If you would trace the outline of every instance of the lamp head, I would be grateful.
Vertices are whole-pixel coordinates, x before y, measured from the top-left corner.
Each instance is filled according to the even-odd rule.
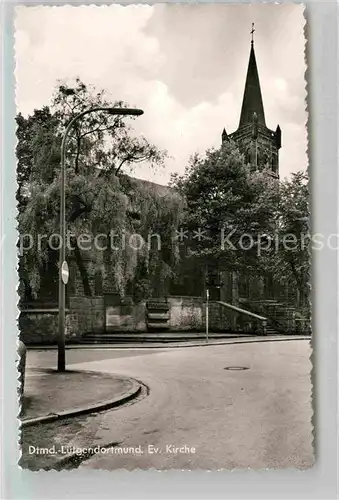
[[[108,114],[113,115],[128,115],[139,116],[143,114],[144,112],[143,110],[136,108],[122,108],[112,107],[107,109]]]

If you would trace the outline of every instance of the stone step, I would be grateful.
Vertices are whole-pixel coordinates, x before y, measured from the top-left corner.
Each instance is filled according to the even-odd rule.
[[[159,322],[147,322],[147,328],[150,329],[154,330],[159,329],[169,329],[169,325],[168,322],[163,322],[157,321]]]
[[[171,308],[166,300],[153,300],[151,299],[146,302],[146,308],[148,311],[152,311],[152,310],[156,311],[160,310],[168,312],[167,311]]]
[[[251,300],[247,301],[247,302],[255,304],[276,304],[279,302],[275,299],[264,299],[260,300]]]
[[[206,333],[175,332],[168,332],[146,333],[142,332],[138,333],[131,333],[115,332],[117,333],[105,334],[88,334],[83,336],[80,343],[86,344],[105,343],[109,344],[118,343],[147,342],[145,343],[160,342],[166,343],[175,342],[181,342],[206,340]],[[226,339],[249,337],[253,337],[253,334],[221,333],[209,333],[209,339],[219,340]]]
[[[150,320],[163,320],[165,321],[169,319],[170,317],[169,313],[167,312],[147,312],[147,319]]]

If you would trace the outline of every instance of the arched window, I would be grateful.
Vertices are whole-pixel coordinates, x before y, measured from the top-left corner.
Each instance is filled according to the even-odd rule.
[[[272,153],[271,162],[271,168],[274,173],[276,173],[277,169],[277,157],[276,153]]]
[[[246,164],[250,164],[252,163],[252,159],[251,148],[249,147],[246,152],[245,157]]]
[[[97,296],[99,296],[103,294],[103,281],[102,270],[100,269],[96,269],[95,272],[94,282],[95,294]]]

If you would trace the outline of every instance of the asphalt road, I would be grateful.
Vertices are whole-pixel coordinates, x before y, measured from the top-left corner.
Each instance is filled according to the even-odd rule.
[[[44,441],[79,447],[108,445],[106,449],[77,463],[78,468],[106,469],[111,470],[123,468],[190,469],[276,468],[287,467],[306,468],[313,464],[311,415],[310,348],[308,340],[241,344],[142,352],[124,350],[123,358],[107,350],[101,359],[76,363],[84,354],[74,355],[72,368],[95,370],[131,376],[144,382],[149,388],[149,395],[134,404],[88,417],[44,426]],[[35,443],[40,441],[32,428],[26,438]],[[32,363],[32,351],[28,359]],[[84,357],[94,358],[88,353]],[[228,367],[241,369],[224,369]]]
[[[90,348],[78,349],[73,348],[71,349],[66,349],[66,366],[94,361],[99,361],[107,359],[111,359],[128,357],[132,357],[160,352],[162,352],[162,350],[158,348],[151,349],[143,348],[139,349],[119,348],[102,348],[88,349]],[[27,358],[27,366],[46,368],[57,368],[57,349],[46,349],[28,349]]]

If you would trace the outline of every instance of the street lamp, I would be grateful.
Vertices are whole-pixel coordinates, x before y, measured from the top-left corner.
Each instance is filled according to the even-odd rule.
[[[61,171],[60,194],[60,229],[61,245],[59,257],[59,306],[58,329],[58,371],[65,371],[65,288],[68,281],[69,272],[67,263],[65,259],[65,245],[66,233],[65,210],[65,161],[67,137],[70,130],[77,120],[90,113],[98,111],[104,111],[111,115],[130,115],[139,116],[143,114],[143,110],[138,109],[111,107],[94,107],[85,110],[77,115],[68,123],[62,140],[61,149]]]

